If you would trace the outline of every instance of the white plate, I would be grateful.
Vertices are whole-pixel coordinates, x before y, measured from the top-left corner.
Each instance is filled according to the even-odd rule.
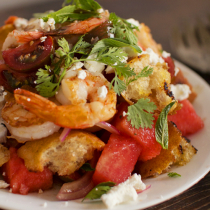
[[[137,201],[116,206],[114,209],[130,209],[141,209],[149,207],[165,201],[183,192],[195,184],[209,172],[210,168],[210,155],[209,151],[210,145],[210,124],[209,110],[210,104],[210,87],[206,82],[195,73],[181,63],[176,62],[176,65],[180,67],[195,89],[198,94],[198,96],[193,104],[198,114],[204,121],[205,125],[204,129],[196,134],[188,137],[191,139],[193,145],[198,149],[198,153],[193,158],[190,163],[185,166],[173,168],[170,170],[181,174],[181,178],[169,178],[167,174],[163,174],[158,177],[145,180],[146,185],[151,185],[151,188],[140,194]],[[42,194],[32,193],[27,196],[9,193],[8,190],[0,190],[0,207],[7,209],[22,210],[37,210],[48,209],[52,210],[77,209],[106,209],[105,205],[99,201],[90,201],[82,203],[78,200],[66,202],[56,201],[56,195],[59,189],[54,187],[52,190],[47,191]]]

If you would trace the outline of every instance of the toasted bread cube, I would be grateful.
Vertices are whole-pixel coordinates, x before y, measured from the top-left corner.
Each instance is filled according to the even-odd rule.
[[[65,175],[69,175],[77,170],[87,161],[93,158],[94,152],[96,150],[102,150],[105,145],[101,140],[94,135],[90,133],[82,131],[72,130],[68,135],[62,143],[59,139],[60,132],[54,134],[45,138],[31,142],[28,142],[24,145],[18,149],[18,155],[23,159],[28,170],[35,171],[43,171],[45,165],[53,172],[61,176]]]
[[[0,145],[0,166],[1,166],[5,163],[10,159],[10,153],[8,149],[1,144]]]

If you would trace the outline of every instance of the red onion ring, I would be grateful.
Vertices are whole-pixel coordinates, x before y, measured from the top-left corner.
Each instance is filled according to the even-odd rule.
[[[115,134],[120,135],[120,131],[115,128],[114,126],[109,123],[102,121],[103,122],[96,123],[96,127],[97,126],[106,130],[110,132],[110,133],[114,133]]]
[[[86,174],[82,177],[74,182],[64,183],[59,192],[57,196],[57,199],[62,200],[72,200],[81,198],[87,195],[94,187],[94,185],[92,181],[92,176],[94,172],[95,171],[88,171],[90,172],[86,172]],[[91,167],[95,167],[98,159],[99,157],[99,152],[95,151],[93,158],[90,161],[90,163]]]
[[[63,142],[71,130],[70,128],[64,128],[60,136],[59,137],[60,141]]]
[[[147,185],[145,189],[143,190],[139,190],[141,191],[136,190],[137,192],[137,194],[139,194],[147,190],[151,187],[151,185]]]

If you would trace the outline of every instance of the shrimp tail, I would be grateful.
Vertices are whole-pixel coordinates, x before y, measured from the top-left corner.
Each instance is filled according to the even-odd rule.
[[[89,108],[86,106],[69,105],[67,106],[58,106],[53,102],[39,95],[23,89],[16,89],[14,92],[14,96],[17,103],[22,105],[25,109],[33,113],[39,117],[46,120],[53,122],[53,123],[62,127],[68,127],[74,129],[81,129],[93,126],[94,124],[90,118],[87,113],[90,112]]]

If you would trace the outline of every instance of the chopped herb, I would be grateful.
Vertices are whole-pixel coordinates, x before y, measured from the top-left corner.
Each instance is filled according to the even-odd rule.
[[[167,116],[171,108],[176,102],[177,101],[173,101],[165,107],[160,114],[156,123],[155,130],[156,141],[161,144],[162,148],[164,149],[168,149],[168,120]]]
[[[82,201],[84,201],[86,199],[91,199],[91,200],[100,198],[103,194],[107,193],[111,188],[112,187],[116,185],[114,182],[104,182],[99,184],[91,190],[84,198]]]
[[[172,177],[181,177],[181,175],[175,172],[171,172],[167,174],[169,175],[167,176]]]
[[[145,99],[141,98],[143,99],[139,99],[137,103],[128,107],[128,112],[126,113],[128,122],[129,121],[131,121],[131,125],[137,129],[142,128],[152,128],[153,120],[154,120],[153,113],[156,108],[157,108],[155,104],[148,99],[149,98]]]

